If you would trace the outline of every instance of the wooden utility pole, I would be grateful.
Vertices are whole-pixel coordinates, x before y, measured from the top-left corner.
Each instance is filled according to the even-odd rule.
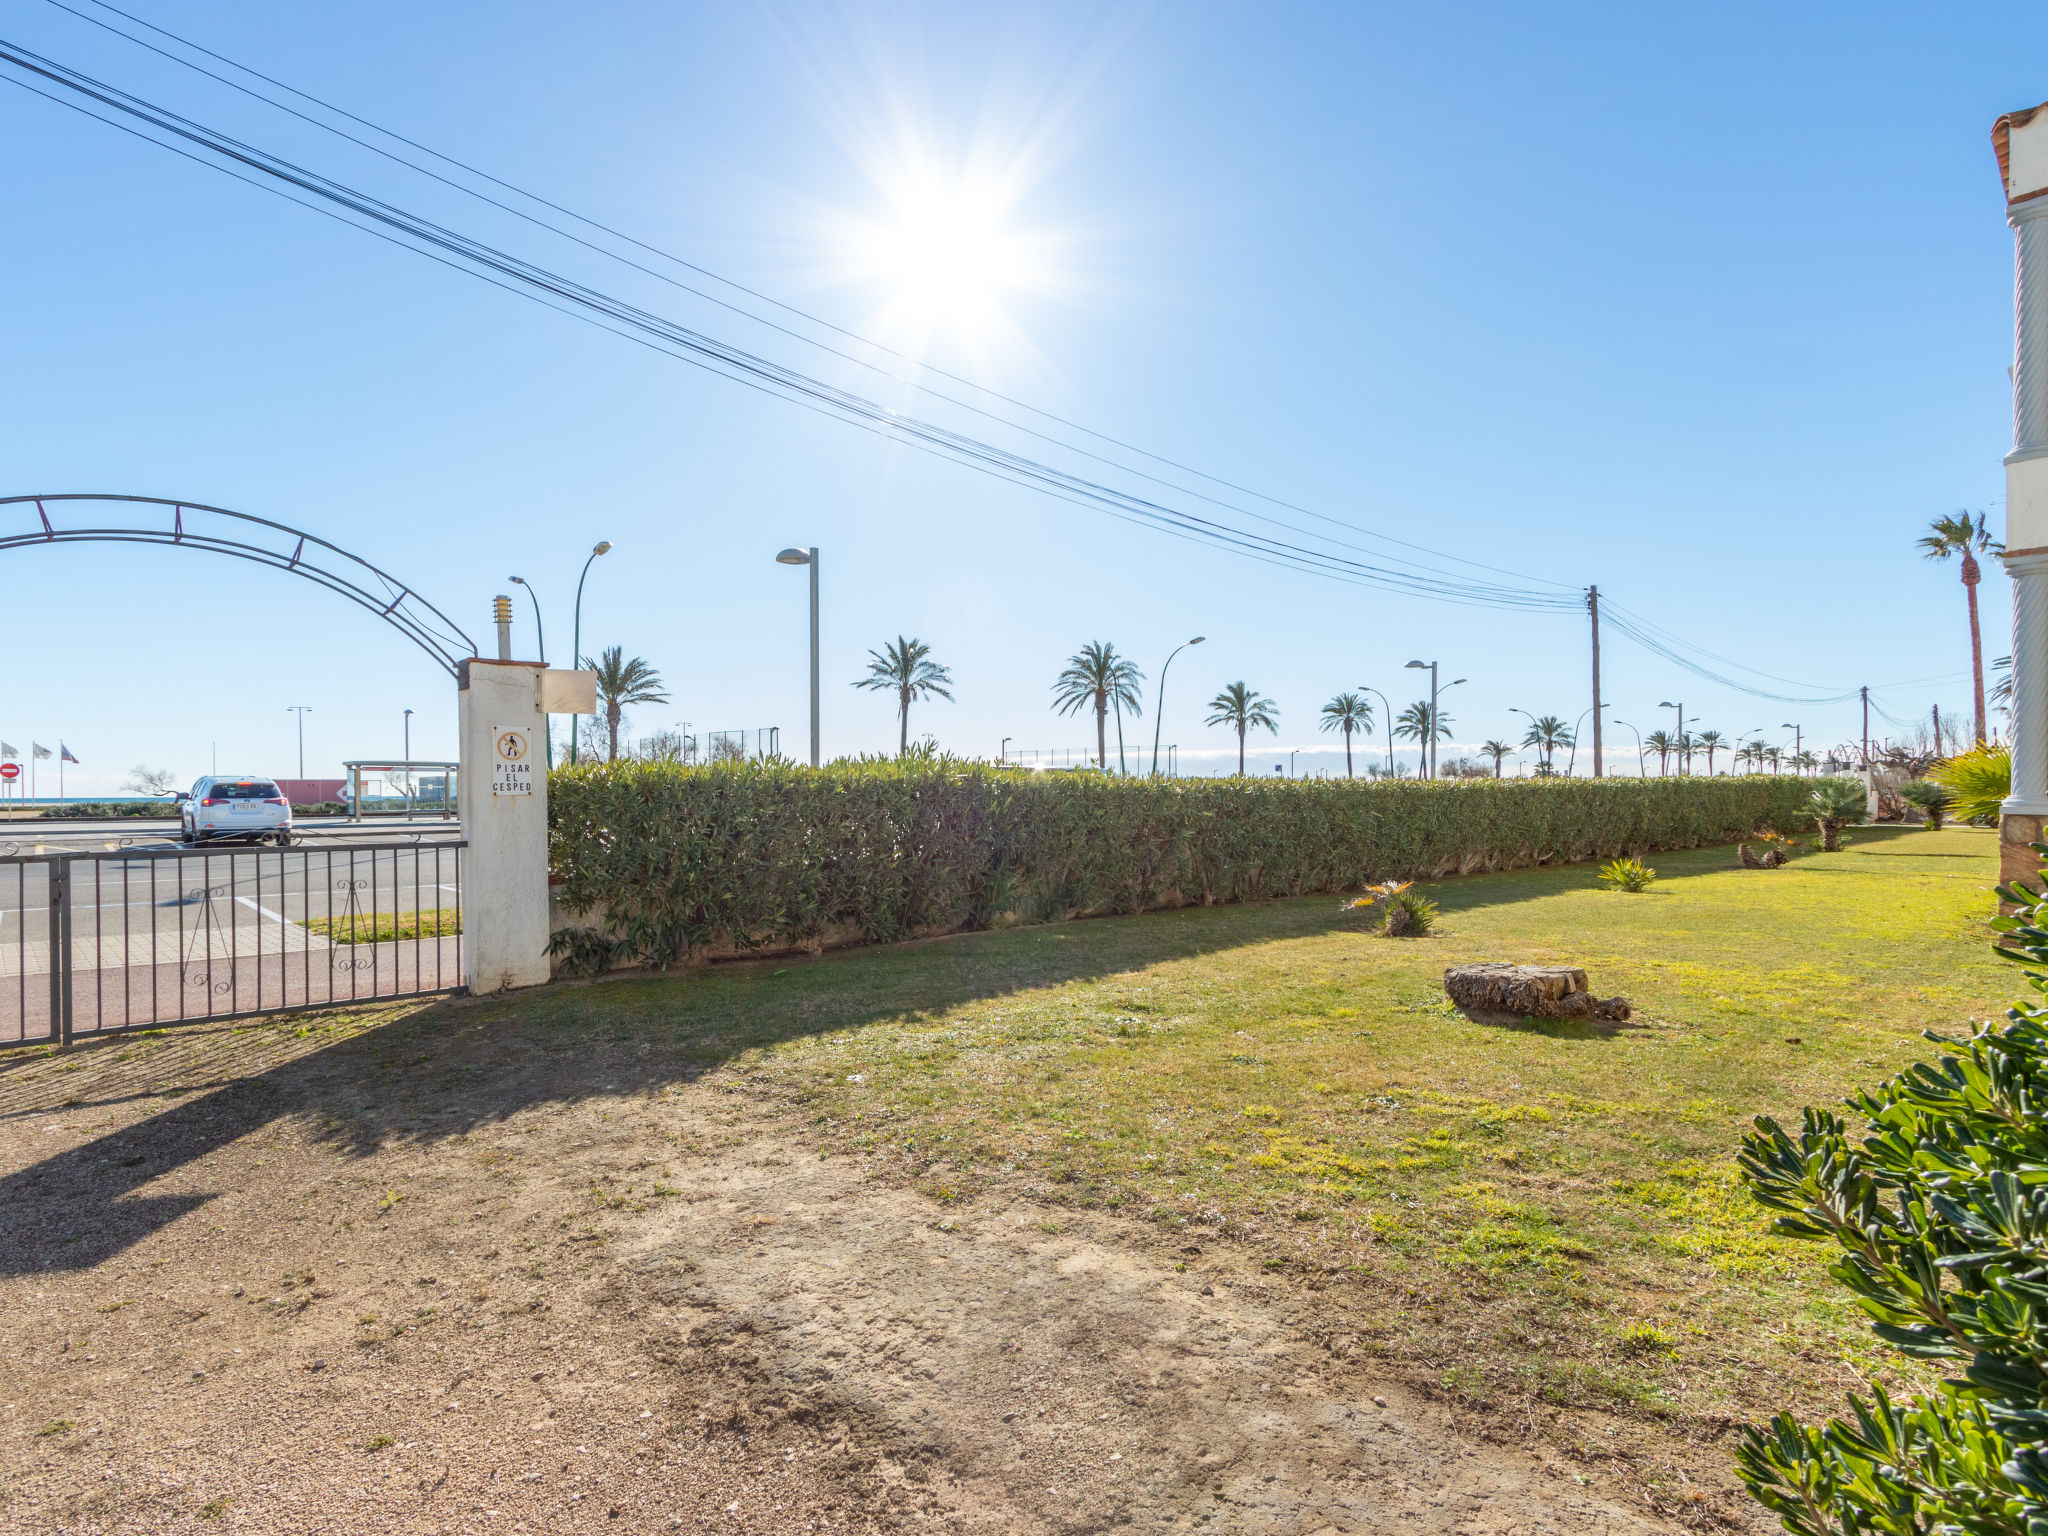
[[[1864,686],[1859,689],[1862,703],[1862,765],[1867,774],[1870,769],[1869,740],[1869,710],[1868,687]]]
[[[1597,584],[1588,587],[1587,601],[1591,622],[1591,636],[1593,747],[1592,777],[1597,779],[1603,776],[1601,701],[1599,612]]]

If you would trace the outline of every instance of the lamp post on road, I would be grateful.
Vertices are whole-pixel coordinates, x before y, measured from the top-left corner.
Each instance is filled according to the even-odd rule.
[[[1001,744],[999,748],[999,766],[1006,766],[1007,756],[1007,741],[1013,738],[1006,736],[1001,739]]]
[[[1431,691],[1426,746],[1428,777],[1433,780],[1437,777],[1437,739],[1440,729],[1438,706],[1440,691],[1438,684],[1438,661],[1412,660],[1404,665],[1411,669],[1427,668],[1431,675]],[[1445,690],[1468,680],[1461,678],[1443,686]]]
[[[1673,749],[1678,751],[1679,759],[1685,772],[1689,774],[1689,762],[1678,744],[1684,740],[1686,718],[1683,713],[1683,704],[1670,701],[1660,701],[1659,707],[1672,707],[1677,713],[1677,731]]]
[[[511,583],[520,585],[529,592],[535,615],[538,652],[538,658],[544,666],[547,660],[545,647],[544,630],[537,595],[531,585],[522,577],[513,574],[509,579]],[[551,721],[545,721],[544,726],[544,743],[547,768],[552,768],[552,742]]]
[[[782,549],[775,558],[779,564],[809,567],[810,629],[810,754],[812,768],[821,767],[820,722],[819,552],[817,546],[801,550],[793,547]]]
[[[1359,691],[1370,692],[1381,699],[1387,732],[1387,775],[1392,778],[1394,770],[1393,747],[1393,713],[1390,703],[1381,691],[1368,685],[1358,685]]]
[[[288,706],[287,710],[294,713],[297,717],[299,776],[302,782],[305,778],[303,735],[303,714],[311,711],[311,706]]]
[[[1572,777],[1574,772],[1577,737],[1588,715],[1593,714],[1596,709],[1607,707],[1603,704],[1596,704],[1583,712],[1573,727],[1571,748],[1568,758],[1567,778]]]
[[[1151,776],[1157,777],[1161,728],[1162,724],[1164,688],[1168,668],[1181,649],[1204,643],[1206,636],[1196,636],[1173,650],[1162,667],[1155,702],[1155,740],[1152,753]]]
[[[1614,723],[1628,726],[1635,735],[1638,742],[1639,756],[1639,778],[1646,777],[1645,751],[1640,731],[1629,722],[1617,719]]]
[[[580,607],[584,584],[590,566],[595,559],[609,552],[614,546],[610,540],[604,540],[596,544],[587,558],[577,585],[572,632],[572,665],[580,668],[582,663],[580,647]],[[580,734],[580,721],[572,724],[570,759],[572,765],[578,761],[578,741]]]

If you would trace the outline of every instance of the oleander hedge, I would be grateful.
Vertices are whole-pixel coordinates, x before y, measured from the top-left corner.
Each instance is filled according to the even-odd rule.
[[[1121,779],[1093,773],[1034,774],[929,758],[905,764],[863,761],[812,769],[772,762],[694,768],[661,762],[593,764],[555,770],[549,779],[550,861],[558,913],[557,950],[592,967],[623,960],[659,966],[713,954],[881,941],[1017,922],[1356,889],[1373,880],[1440,876],[1731,842],[1762,829],[1809,830],[1812,781],[1782,776],[1419,782],[1227,779]]]

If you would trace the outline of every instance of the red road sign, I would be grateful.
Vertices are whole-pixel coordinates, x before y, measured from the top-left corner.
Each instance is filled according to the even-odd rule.
[[[20,764],[13,762],[0,763],[0,780],[6,780],[10,781],[18,777],[21,771]]]

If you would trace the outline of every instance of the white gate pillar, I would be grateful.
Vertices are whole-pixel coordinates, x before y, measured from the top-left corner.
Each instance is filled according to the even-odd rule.
[[[2014,582],[2011,791],[2001,808],[2001,879],[2037,880],[2041,861],[2027,845],[2041,840],[2048,819],[2048,105],[2001,116],[1992,131],[2015,241],[2014,447],[2005,459],[2007,482],[2004,566]]]
[[[464,663],[458,680],[459,754],[458,806],[465,842],[462,864],[463,923],[461,941],[463,980],[473,995],[544,983],[550,978],[546,741],[547,713],[589,713],[594,707],[594,673],[550,671],[543,663],[471,658]]]

